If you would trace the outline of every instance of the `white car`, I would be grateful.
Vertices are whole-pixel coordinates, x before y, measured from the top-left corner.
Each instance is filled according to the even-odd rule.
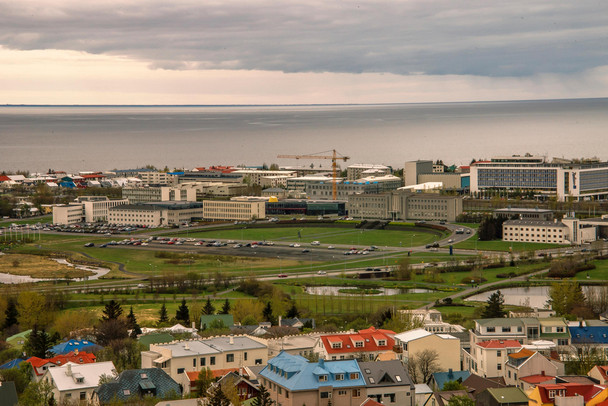
[[[301,245],[297,243],[296,243],[292,246],[296,248],[302,247],[301,246]]]
[[[327,274],[326,271],[319,270],[317,273],[319,275],[325,275]]]
[[[320,245],[320,242],[318,241],[313,241],[312,240],[311,245],[315,245],[316,246]]]

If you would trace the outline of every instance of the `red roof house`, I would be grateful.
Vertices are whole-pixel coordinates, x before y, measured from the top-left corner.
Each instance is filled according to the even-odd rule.
[[[320,337],[324,347],[325,358],[331,360],[350,359],[373,360],[381,353],[388,351],[392,351],[395,343],[393,337],[395,333],[389,330],[380,330],[372,327],[368,329],[361,330],[357,333],[350,333],[330,335],[324,335]]]

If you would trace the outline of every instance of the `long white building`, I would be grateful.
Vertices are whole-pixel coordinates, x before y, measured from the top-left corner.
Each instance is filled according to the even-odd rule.
[[[470,166],[470,187],[471,193],[478,192],[489,189],[517,190],[531,190],[539,193],[556,196],[559,201],[563,201],[570,197],[578,200],[589,199],[608,199],[608,162],[601,162],[565,163],[561,161],[552,163],[546,162],[543,157],[527,156],[513,156],[511,157],[494,157],[490,161],[476,162]]]

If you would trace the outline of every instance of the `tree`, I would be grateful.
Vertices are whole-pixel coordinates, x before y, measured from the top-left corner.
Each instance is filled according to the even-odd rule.
[[[31,382],[20,397],[18,405],[35,406],[54,406],[58,404],[54,398],[52,385],[45,381],[38,382]]]
[[[141,367],[141,352],[146,350],[145,346],[141,344],[136,340],[126,337],[127,338],[113,340],[97,353],[97,362],[108,361],[113,361],[118,373],[130,369],[137,369]]]
[[[138,335],[142,334],[142,331],[140,327],[137,322],[136,317],[133,312],[133,308],[131,305],[129,314],[127,316],[127,328],[132,330],[131,335],[132,338],[137,338]]]
[[[458,395],[456,396],[452,396],[448,401],[448,406],[475,406],[475,401],[472,400],[472,399],[465,395]]]
[[[490,295],[487,301],[487,304],[482,313],[481,318],[503,318],[506,314],[503,307],[504,305],[504,297],[499,290]]]
[[[209,297],[207,297],[207,300],[204,307],[203,308],[203,313],[207,315],[213,315],[215,312],[215,308],[212,303]]]
[[[165,302],[163,302],[159,312],[159,319],[158,323],[160,324],[168,322],[168,316]]]
[[[102,321],[116,320],[122,315],[123,311],[121,305],[113,299],[108,303],[106,304],[104,310],[103,309]]]
[[[176,311],[176,317],[175,315],[176,320],[177,320],[187,325],[190,321],[189,310],[185,299],[182,299],[181,305],[180,305]]]
[[[443,386],[442,391],[451,391],[462,390],[466,390],[466,387],[462,384],[462,380],[460,380],[462,379],[445,382]]]
[[[14,297],[9,297],[7,305],[5,312],[5,318],[3,326],[3,330],[7,329],[18,323],[18,317],[19,315],[16,301]]]
[[[406,281],[411,279],[411,268],[409,258],[405,257],[400,260],[397,268],[395,271],[395,278],[400,281]]]
[[[53,330],[58,332],[63,337],[72,337],[83,336],[79,333],[83,330],[91,328],[97,323],[97,315],[92,310],[82,309],[82,308],[77,311],[66,312],[58,316],[53,323]]]
[[[291,306],[286,315],[287,318],[296,318],[300,316],[300,314],[299,310],[298,310],[295,302],[293,302],[292,306]]]
[[[32,378],[33,372],[31,363],[30,363],[24,361],[20,363],[19,368],[15,368],[0,370],[0,381],[5,382],[11,381],[15,382],[16,391],[18,395],[21,395],[26,389],[30,382]]]
[[[271,406],[275,403],[274,402],[271,398],[270,394],[264,386],[265,385],[260,385],[258,394],[256,397],[252,402],[252,406]]]
[[[126,322],[122,319],[110,319],[112,320],[102,321],[97,328],[95,334],[100,345],[105,346],[109,344],[113,341],[122,340],[128,337],[128,334]]]
[[[34,291],[22,291],[18,297],[17,309],[18,313],[18,320],[21,327],[25,329],[31,328],[35,325],[39,327],[47,327],[52,321],[54,317],[53,309],[49,308],[46,303],[45,298],[42,294]]]
[[[264,321],[271,322],[269,323],[274,324],[274,319],[272,305],[270,301],[269,301],[264,308],[262,314]]]
[[[229,314],[229,313],[231,309],[230,303],[228,298],[226,298],[222,308],[220,312],[220,314]]]
[[[567,281],[569,282],[553,283],[549,291],[549,299],[547,302],[556,313],[559,316],[564,316],[570,314],[575,307],[575,306],[586,303],[586,299],[581,287],[577,282]]]
[[[411,378],[417,383],[424,383],[428,381],[432,374],[439,371],[439,365],[438,361],[439,355],[437,351],[429,349],[424,350],[416,353],[409,357],[408,362],[408,368]]]
[[[54,355],[48,351],[54,344],[50,336],[44,329],[40,330],[37,329],[37,326],[33,326],[32,330],[25,342],[23,346],[23,351],[31,357],[32,356],[43,358],[51,357]]]
[[[200,397],[204,397],[204,396],[214,380],[213,375],[211,371],[208,367],[205,367],[200,370],[196,381],[196,385],[197,391]]]
[[[209,398],[209,406],[230,406],[230,402],[226,396],[225,395],[220,386],[221,385],[217,385],[212,391],[211,395]]]

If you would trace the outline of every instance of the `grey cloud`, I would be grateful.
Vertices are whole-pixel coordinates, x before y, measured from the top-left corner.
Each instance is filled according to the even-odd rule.
[[[106,2],[58,1],[41,2],[23,0],[18,2],[0,0],[0,45],[16,49],[62,49],[123,56],[145,61],[154,69],[251,69],[290,72],[382,72],[398,74],[424,73],[431,74],[458,74],[492,76],[522,76],[540,73],[572,73],[608,64],[608,2],[602,0],[569,2],[557,2],[553,0],[475,1],[429,0],[394,1],[294,1],[280,2],[262,0],[206,1],[160,1]]]

